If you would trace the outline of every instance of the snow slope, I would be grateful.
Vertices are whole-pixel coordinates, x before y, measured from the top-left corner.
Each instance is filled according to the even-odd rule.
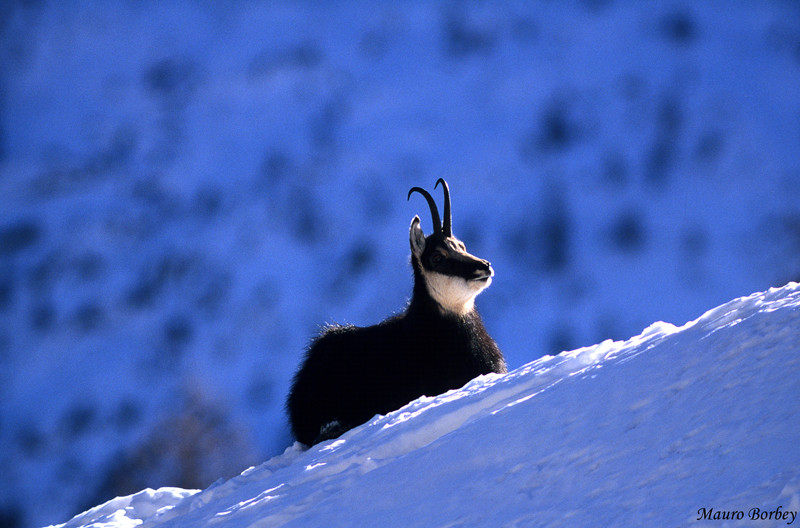
[[[731,301],[680,327],[658,322],[625,342],[606,341],[597,345],[539,359],[504,376],[492,375],[478,378],[461,389],[433,398],[422,398],[387,416],[380,416],[340,438],[302,452],[297,445],[264,464],[198,493],[175,489],[147,490],[131,497],[116,499],[69,521],[61,527],[176,527],[373,526],[396,527],[495,526],[670,526],[697,525],[698,511],[744,511],[743,525],[756,525],[749,519],[752,509],[795,513],[800,509],[800,353],[800,284],[793,284]],[[789,518],[764,524],[777,527],[793,520]]]

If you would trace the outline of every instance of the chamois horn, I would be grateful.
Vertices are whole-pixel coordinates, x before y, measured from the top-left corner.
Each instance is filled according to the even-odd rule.
[[[452,225],[451,206],[449,188],[447,182],[443,178],[439,178],[436,183],[435,189],[442,183],[444,194],[444,218],[443,231],[445,237],[452,237]]]
[[[412,193],[417,192],[423,195],[428,202],[431,213],[434,230],[434,234],[442,235],[442,225],[437,206],[432,196],[425,190],[419,187],[412,187],[409,192],[407,200],[411,198]]]

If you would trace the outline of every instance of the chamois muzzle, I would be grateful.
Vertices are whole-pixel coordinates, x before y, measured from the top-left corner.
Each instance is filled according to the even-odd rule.
[[[476,281],[480,282],[489,280],[494,274],[493,269],[488,261],[481,259],[475,259],[478,261],[472,273],[472,277],[471,277],[466,280]]]
[[[466,252],[453,250],[445,251],[446,245],[437,246],[437,247],[426,261],[429,270],[448,276],[459,277],[467,281],[474,281],[479,282],[488,281],[494,274],[493,270],[489,262]]]

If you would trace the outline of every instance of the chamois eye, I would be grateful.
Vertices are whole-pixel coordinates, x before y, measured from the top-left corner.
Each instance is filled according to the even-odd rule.
[[[431,261],[433,264],[437,264],[441,263],[444,259],[443,255],[439,253],[436,253],[431,257]]]

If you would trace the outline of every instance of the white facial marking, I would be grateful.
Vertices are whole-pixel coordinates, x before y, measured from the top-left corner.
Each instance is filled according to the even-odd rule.
[[[491,278],[483,281],[469,281],[459,277],[455,277],[430,271],[423,270],[426,284],[431,295],[438,304],[445,310],[461,315],[465,314],[474,308],[474,298],[491,284]]]

